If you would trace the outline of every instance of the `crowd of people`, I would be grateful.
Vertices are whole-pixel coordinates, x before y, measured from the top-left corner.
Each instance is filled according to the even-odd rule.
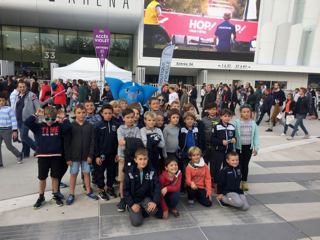
[[[38,210],[45,202],[44,194],[49,171],[52,181],[52,197],[57,206],[63,206],[61,187],[67,187],[61,181],[66,172],[70,170],[70,193],[65,202],[68,206],[76,202],[75,187],[80,167],[85,195],[92,200],[118,198],[113,185],[119,185],[119,194],[120,200],[117,206],[119,212],[129,211],[130,220],[133,226],[140,226],[151,214],[161,219],[168,219],[170,213],[177,218],[181,217],[176,207],[182,195],[187,194],[187,205],[192,208],[196,207],[195,202],[207,207],[212,206],[212,189],[217,194],[216,199],[220,206],[226,208],[232,206],[244,211],[250,208],[243,192],[250,190],[247,181],[251,156],[257,155],[259,150],[259,139],[257,127],[266,112],[271,117],[268,131],[272,131],[273,126],[279,118],[283,124],[294,128],[293,137],[299,124],[308,137],[302,122],[308,111],[313,116],[309,98],[305,96],[307,89],[300,88],[298,97],[289,94],[283,110],[279,109],[287,99],[277,83],[272,90],[258,85],[255,92],[251,86],[229,86],[225,84],[204,86],[201,91],[201,120],[197,104],[197,90],[194,83],[189,91],[180,83],[174,87],[165,83],[161,94],[151,97],[144,106],[135,101],[129,105],[125,99],[114,100],[107,84],[101,96],[95,80],[88,83],[82,80],[64,82],[60,79],[54,80],[50,85],[44,81],[40,84],[37,93],[33,92],[33,84],[38,81],[34,78],[34,82],[30,88],[25,80],[20,79],[11,94],[0,92],[0,135],[7,147],[18,159],[19,164],[30,155],[30,148],[34,149],[38,161],[39,196],[33,208]],[[295,113],[297,120],[294,126],[283,122],[278,116],[280,112],[285,112],[286,117]],[[229,123],[238,103],[240,107],[240,118],[233,124]],[[18,140],[18,130],[22,141],[22,151],[17,150],[12,144],[12,138]],[[74,115],[72,123],[67,113],[72,111]],[[93,193],[92,185],[99,189],[97,194]],[[34,140],[29,135],[29,129],[34,135]],[[0,157],[0,167],[4,165]]]

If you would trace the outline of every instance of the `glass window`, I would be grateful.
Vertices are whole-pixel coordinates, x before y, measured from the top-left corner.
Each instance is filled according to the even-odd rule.
[[[255,89],[259,84],[260,86],[263,85],[264,86],[265,85],[268,89],[271,88],[271,81],[255,81]],[[272,85],[273,87],[273,84]]]
[[[112,63],[121,68],[130,71],[132,70],[132,35],[111,34],[111,43],[110,48],[111,46],[110,52],[109,59]]]
[[[22,69],[24,69],[26,75],[33,75],[34,72],[40,69],[40,61],[41,63],[40,54],[40,45],[39,32],[39,28],[23,27],[21,27],[21,31],[22,59]]]
[[[2,26],[2,40],[3,56],[3,60],[14,61],[16,67],[21,67],[21,54],[20,27],[10,26]]]
[[[272,85],[273,87],[275,83],[278,83],[281,90],[282,89],[287,89],[287,82],[285,81],[272,81]]]
[[[42,67],[44,71],[50,70],[50,63],[58,63],[58,30],[56,29],[50,29],[42,28],[40,29],[41,49],[42,63]]]
[[[78,42],[77,31],[63,30],[59,30],[59,66],[61,67],[70,64],[79,59],[78,52]]]
[[[85,56],[83,57],[94,57],[96,56],[95,51],[93,40],[93,32],[86,32],[80,31],[78,32],[79,42],[79,57]]]

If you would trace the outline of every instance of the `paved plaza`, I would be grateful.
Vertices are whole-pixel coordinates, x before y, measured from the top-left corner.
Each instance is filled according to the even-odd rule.
[[[259,127],[260,143],[260,149],[259,154],[251,159],[248,179],[249,191],[245,194],[251,208],[245,213],[232,208],[222,209],[217,202],[213,193],[213,205],[207,209],[196,202],[193,209],[187,207],[187,196],[182,196],[178,208],[181,217],[177,219],[170,215],[167,221],[151,217],[143,223],[142,227],[134,227],[130,225],[128,212],[122,213],[118,212],[116,205],[120,198],[107,201],[94,201],[85,197],[79,176],[76,191],[76,197],[73,205],[60,207],[50,203],[51,195],[51,179],[47,181],[46,203],[40,210],[33,210],[33,205],[38,197],[37,158],[31,158],[25,159],[22,165],[18,165],[14,156],[8,151],[3,143],[1,148],[4,160],[4,167],[0,169],[0,239],[39,239],[43,240],[56,239],[99,239],[112,238],[122,240],[161,239],[193,239],[200,240],[204,239],[225,240],[229,239],[244,240],[276,240],[307,239],[320,240],[320,137],[320,121],[316,120],[310,122],[307,117],[305,124],[311,135],[310,139],[304,140],[302,132],[293,141],[289,141],[284,137],[279,137],[284,127],[277,125],[272,133],[266,133],[267,124],[263,121]],[[63,177],[63,182],[69,185],[69,172]],[[69,187],[61,190],[66,199],[69,194]],[[98,189],[93,187],[94,193],[98,194]],[[290,128],[287,133],[292,133]],[[20,148],[19,144],[14,144]],[[238,115],[232,121],[237,119]]]

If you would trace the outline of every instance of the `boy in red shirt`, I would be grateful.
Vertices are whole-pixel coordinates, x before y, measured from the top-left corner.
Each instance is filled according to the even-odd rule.
[[[180,195],[178,192],[180,188],[182,176],[181,172],[178,168],[178,160],[174,156],[170,156],[165,159],[165,170],[159,178],[161,186],[161,191],[160,206],[158,206],[158,211],[155,215],[160,219],[168,220],[168,211],[170,210],[174,216],[174,217],[178,218],[180,217],[179,213],[176,209],[177,204],[178,204],[180,199]]]
[[[211,176],[207,165],[204,160],[201,156],[202,152],[199,147],[191,147],[188,151],[188,156],[191,160],[186,168],[186,180],[185,178],[186,189],[188,193],[188,206],[192,208],[194,207],[194,199],[196,198],[198,202],[207,207],[210,207],[212,204],[212,200],[211,193],[212,195],[211,184]]]

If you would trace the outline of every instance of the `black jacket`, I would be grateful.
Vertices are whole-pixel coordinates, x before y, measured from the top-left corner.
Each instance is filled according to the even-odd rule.
[[[222,97],[222,101],[225,102],[230,102],[231,92],[230,90],[225,91],[225,89],[222,95],[224,95]]]
[[[184,126],[180,129],[179,134],[179,149],[178,151],[179,159],[182,160],[188,157],[189,156],[186,156],[185,152],[187,149],[187,138],[189,129],[186,129],[188,128]],[[201,134],[198,127],[192,126],[193,137],[195,146],[199,147],[201,150],[202,148]],[[203,143],[204,141],[204,135],[203,137]]]
[[[126,137],[128,138],[125,138],[126,143],[125,144],[124,157],[125,155],[125,162],[123,170],[124,173],[128,173],[127,172],[134,164],[135,152],[140,148],[144,148],[144,146],[142,140],[139,138],[132,138]]]
[[[290,105],[289,106],[289,112],[292,111],[295,116],[295,111],[294,113],[295,109],[296,102],[295,101],[291,101]],[[286,105],[288,101],[286,101],[286,104],[285,102],[284,107],[282,111],[284,113],[286,110]]]
[[[217,194],[221,194],[225,195],[230,192],[234,192],[239,194],[243,194],[243,190],[241,188],[240,190],[241,174],[241,166],[239,165],[235,168],[231,166],[228,164],[227,166],[220,170],[219,174],[218,175],[218,185]]]
[[[216,95],[214,91],[211,91],[209,94],[205,95],[205,98],[203,104],[203,110],[207,110],[207,104],[213,102],[213,104],[216,100]]]
[[[231,92],[231,99],[230,97],[231,102],[237,102],[238,100],[237,99],[237,95],[236,90],[235,90]]]
[[[247,99],[247,103],[251,105],[256,104],[256,98],[257,98],[255,94],[250,94]],[[255,111],[255,109],[252,109],[252,111]]]
[[[140,171],[137,167],[137,164],[134,164],[128,171],[125,177],[123,189],[123,192],[126,204],[131,207],[136,203],[143,201],[146,197],[150,197],[153,202],[158,205],[160,202],[161,191],[161,187],[160,182],[157,175],[157,171],[153,168],[147,165],[143,170],[143,179],[141,184]]]
[[[213,125],[212,134],[212,144],[218,152],[219,151],[223,151],[228,152],[233,151],[233,143],[230,143],[226,146],[223,145],[223,140],[228,140],[234,138],[235,138],[235,127],[231,124],[228,123],[227,126],[224,126],[221,122],[214,126]]]
[[[93,125],[86,121],[81,125],[76,121],[71,123],[73,124],[72,130],[67,132],[65,135],[64,143],[65,147],[65,155],[66,161],[77,161],[75,162],[83,161],[87,161],[88,156],[93,160],[95,148],[95,131]]]
[[[196,87],[194,87],[191,92],[190,95],[191,93],[190,99],[197,99],[197,91]]]
[[[106,101],[108,102],[112,102],[110,101],[114,100],[113,96],[111,91],[106,91],[104,88],[103,93],[103,94],[101,98],[104,99],[108,100]]]
[[[304,97],[300,98],[302,97],[299,98],[297,103],[296,104],[295,110],[295,114],[303,115],[307,115],[307,113],[309,113],[311,117],[312,114],[313,116],[313,109],[312,111],[310,103],[307,97],[305,95]],[[297,111],[297,106],[299,102],[300,101],[301,101],[300,105],[299,112],[297,112],[298,110]]]
[[[120,125],[116,122],[111,119],[111,121],[106,121],[104,120],[97,125],[95,129],[95,157],[99,157],[103,154],[116,154],[117,152],[118,145],[117,130]]]
[[[91,99],[94,103],[96,103],[100,102],[100,91],[98,87],[96,87],[96,88],[92,90]]]
[[[263,105],[262,110],[266,112],[271,109],[272,105],[272,94],[269,93],[265,98],[263,102]]]

